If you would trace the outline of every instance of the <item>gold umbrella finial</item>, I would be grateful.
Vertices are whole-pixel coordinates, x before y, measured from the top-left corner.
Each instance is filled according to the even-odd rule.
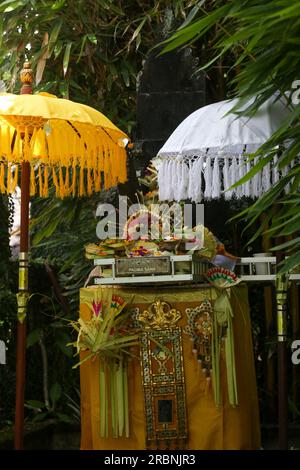
[[[27,60],[26,60],[20,73],[20,79],[22,83],[22,88],[21,86],[20,94],[32,94],[33,90],[32,88],[33,78],[33,71],[31,68],[31,63]]]

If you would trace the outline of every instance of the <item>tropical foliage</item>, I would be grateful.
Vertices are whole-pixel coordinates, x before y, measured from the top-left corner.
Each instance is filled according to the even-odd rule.
[[[169,51],[188,43],[192,43],[210,32],[210,45],[213,53],[203,68],[208,69],[229,51],[236,57],[233,67],[237,73],[232,82],[236,93],[241,99],[234,111],[238,112],[240,105],[255,96],[254,103],[243,112],[250,115],[256,111],[263,102],[275,95],[284,99],[291,112],[282,126],[258,151],[259,161],[254,170],[247,175],[248,179],[268,163],[275,153],[279,155],[278,166],[282,177],[271,189],[240,215],[246,223],[245,231],[264,214],[265,221],[255,234],[255,238],[268,228],[268,234],[276,239],[277,245],[276,250],[283,250],[288,257],[284,265],[284,270],[291,269],[300,263],[300,242],[299,231],[300,227],[299,194],[300,173],[299,156],[300,143],[299,100],[299,72],[300,60],[298,51],[300,30],[300,3],[296,0],[269,0],[262,2],[258,0],[219,0],[214,2],[201,0],[194,7],[194,15],[166,41],[164,51]]]
[[[135,1],[95,0],[5,0],[0,4],[1,24],[1,40],[0,71],[9,91],[16,92],[18,83],[18,73],[23,62],[25,53],[31,60],[36,73],[36,88],[91,105],[103,112],[126,131],[130,131],[135,119],[135,95],[137,76],[141,69],[145,55],[157,40],[157,30],[168,31],[174,19],[184,19],[186,8],[193,6],[197,2],[192,0]]]

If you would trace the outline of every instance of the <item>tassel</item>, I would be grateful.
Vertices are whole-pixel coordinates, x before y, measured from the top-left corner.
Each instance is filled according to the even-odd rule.
[[[243,178],[245,174],[245,165],[244,160],[242,155],[239,156],[238,174],[238,178],[239,180]],[[242,198],[245,194],[245,184],[244,184],[237,186],[237,196],[238,198]]]
[[[43,197],[48,197],[48,168],[46,165],[44,168],[44,178],[43,193]]]
[[[18,173],[19,169],[18,165],[14,165],[14,173],[13,177],[11,190],[13,194],[16,190],[16,188],[18,184]]]
[[[79,196],[84,196],[85,192],[84,183],[84,168],[81,167],[80,169],[79,186]]]
[[[172,201],[173,192],[172,183],[172,166],[173,164],[171,160],[170,159],[167,163],[166,172],[166,189],[165,200]]]
[[[76,180],[77,174],[76,167],[77,166],[73,165],[72,170],[72,182],[70,191],[73,197],[75,197],[76,193]]]
[[[237,164],[237,160],[235,156],[232,159],[231,165],[229,169],[229,174],[230,186],[232,186],[237,180],[237,176],[238,174],[237,169],[238,171]],[[235,187],[232,191],[231,189],[231,196],[232,198],[235,194],[236,196],[236,189]]]
[[[11,165],[9,163],[7,171],[7,194],[11,194],[12,177]]]
[[[197,160],[195,161],[194,162],[191,158],[187,163],[188,167],[188,180],[187,193],[188,199],[194,200],[193,199],[193,188],[194,190],[193,181],[193,174]]]
[[[15,140],[12,151],[12,159],[16,161],[19,161],[22,157],[22,141],[19,129],[18,129],[14,132],[16,132]]]
[[[202,176],[203,162],[203,158],[201,155],[194,163],[192,168],[191,175],[192,187],[192,191],[191,198],[193,202],[200,203],[202,199],[203,195],[202,186]]]
[[[100,172],[96,172],[98,171],[94,168],[93,170],[94,182],[95,192],[100,192],[101,190],[101,181]]]
[[[212,199],[218,199],[220,198],[221,184],[220,178],[219,161],[217,154],[214,159],[213,169],[212,180]]]
[[[169,163],[169,191],[168,200],[170,201],[174,200],[174,190],[176,182],[176,161],[175,163],[172,159]]]
[[[25,127],[25,135],[23,141],[23,157],[24,161],[30,161],[30,139],[28,129],[28,127]]]
[[[65,182],[64,186],[65,190],[65,195],[68,196],[69,196],[70,192],[70,181],[69,168],[67,165],[66,169]]]
[[[206,159],[204,171],[205,184],[205,188],[204,195],[205,199],[211,199],[212,191],[212,173],[211,162],[211,158],[209,155]]]
[[[178,194],[179,184],[180,168],[180,164],[179,162],[175,160],[173,166],[174,164],[173,177],[173,200],[177,202],[178,202]]]
[[[262,180],[261,182],[262,176],[261,171],[260,171],[253,177],[252,186],[253,190],[252,193],[252,197],[255,198],[260,197],[262,190]],[[258,157],[255,157],[254,162],[254,167],[258,162]]]
[[[165,173],[165,168],[167,164],[167,162],[165,161],[159,161],[158,164],[157,172],[158,172],[157,176],[158,180],[159,198],[160,201],[164,201],[165,200],[165,196],[167,184]]]
[[[164,200],[168,201],[172,201],[173,199],[173,194],[172,181],[173,177],[172,173],[173,169],[173,164],[172,160],[167,160],[167,162],[165,172],[166,181],[165,184],[165,195]]]
[[[65,196],[65,194],[64,179],[63,174],[62,167],[59,167],[59,185],[60,197],[63,199]]]
[[[35,172],[34,167],[35,166],[31,165],[30,180],[30,196],[34,196],[36,193],[35,175]]]
[[[93,188],[92,173],[91,169],[88,168],[87,171],[87,193],[89,197],[93,192]]]
[[[56,170],[53,166],[52,174],[53,178],[53,182],[56,190],[56,196],[59,197],[60,197],[60,189],[57,176],[56,174]]]
[[[0,163],[0,191],[1,193],[5,193],[6,192],[5,181],[5,167],[3,163]]]
[[[251,179],[247,181],[244,186],[245,186],[244,193],[245,197],[250,197],[251,193]],[[251,167],[250,161],[248,160],[247,159],[246,168],[247,174],[250,171]]]
[[[226,191],[230,186],[229,164],[229,161],[227,157],[224,157],[223,175],[223,179],[224,195],[225,200],[229,200],[231,197],[231,192],[233,191]]]
[[[270,177],[271,175],[270,163],[267,163],[264,167],[262,171],[262,192],[265,193],[270,189],[271,185]]]
[[[41,167],[39,164],[38,171],[39,188],[39,193],[40,197],[43,197],[43,186],[42,171]]]

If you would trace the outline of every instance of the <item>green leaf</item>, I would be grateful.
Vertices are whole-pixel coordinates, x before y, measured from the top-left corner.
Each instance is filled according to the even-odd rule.
[[[91,43],[96,45],[97,43],[97,39],[95,34],[89,34],[86,36],[87,38]]]
[[[49,416],[48,412],[43,412],[41,413],[40,413],[33,417],[32,421],[34,422],[38,422],[42,421]]]
[[[79,55],[76,62],[77,63],[79,62],[83,54],[84,47],[86,43],[87,37],[87,35],[84,35],[81,42],[81,46]]]
[[[63,70],[64,76],[66,76],[68,69],[69,62],[71,49],[72,45],[72,42],[68,42],[68,45],[67,43],[66,47],[63,60]]]
[[[71,342],[72,338],[67,333],[63,331],[60,331],[56,333],[56,337],[55,342],[59,348],[67,357],[71,358],[73,355],[72,348],[69,346],[66,345]]]
[[[0,11],[7,13],[16,10],[18,7],[27,5],[26,4],[26,0],[6,0],[0,3]]]
[[[60,385],[61,384],[56,383],[54,384],[53,384],[50,390],[50,396],[52,403],[53,408],[54,406],[58,401],[60,398],[62,394],[62,389]]]
[[[275,251],[282,250],[282,249],[290,247],[294,245],[300,244],[300,237],[298,237],[296,238],[288,241],[270,249],[271,251]]]
[[[273,156],[274,155],[271,155],[264,158],[261,158],[256,165],[251,168],[251,169],[244,177],[239,180],[227,190],[235,188],[242,184],[243,184],[256,175],[266,164],[272,160]]]
[[[56,11],[60,9],[65,5],[66,1],[67,0],[57,0],[51,7],[52,10],[56,10]]]
[[[127,46],[129,49],[130,44],[136,39],[140,32],[147,20],[147,17],[145,17],[140,23],[132,35],[132,36],[129,41]]]
[[[59,217],[58,217],[55,219],[50,223],[46,226],[44,230],[41,230],[34,236],[33,241],[33,245],[37,246],[43,238],[47,238],[51,236],[54,232],[61,221]]]
[[[41,401],[35,400],[27,400],[27,402],[26,402],[30,407],[34,408],[41,409],[45,408],[45,403]]]
[[[300,264],[300,251],[299,251],[293,255],[287,257],[282,265],[281,269],[279,270],[279,274],[287,272],[293,269]]]
[[[121,71],[122,76],[126,87],[129,87],[130,83],[130,79],[129,77],[128,70],[125,68],[124,67]]]
[[[51,31],[49,39],[49,58],[50,58],[53,52],[56,42],[62,26],[63,24],[63,19],[58,19],[55,23]]]
[[[28,348],[32,346],[38,342],[40,340],[41,336],[41,329],[39,328],[31,331],[28,335],[26,341],[26,347]]]
[[[57,41],[57,42],[54,47],[54,59],[56,60],[59,56],[63,48],[63,42],[61,41]]]
[[[73,422],[73,421],[68,415],[58,412],[56,412],[55,415],[59,420],[61,422],[69,424]]]
[[[206,0],[202,0],[194,6],[189,13],[186,19],[178,29],[179,30],[184,28],[189,25],[196,15]]]

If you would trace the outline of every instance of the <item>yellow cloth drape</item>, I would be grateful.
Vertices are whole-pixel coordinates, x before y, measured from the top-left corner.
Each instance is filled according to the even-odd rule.
[[[226,380],[226,367],[224,355],[221,359],[221,375],[223,404],[220,409],[216,409],[211,388],[207,391],[207,382],[192,352],[192,344],[188,336],[183,333],[183,348],[188,431],[189,439],[186,448],[196,450],[242,449],[258,449],[260,445],[260,430],[258,404],[249,311],[246,286],[242,285],[233,288],[231,299],[234,315],[234,333],[238,397],[239,405],[235,408],[231,408],[228,403]],[[139,360],[134,360],[130,363],[128,372],[129,382],[130,438],[109,439],[100,438],[99,389],[99,365],[97,360],[85,362],[80,368],[81,388],[81,449],[130,450],[145,449],[146,438],[143,388]],[[216,289],[198,286],[157,288],[129,288],[116,286],[114,289],[116,294],[132,302],[132,306],[145,310],[157,297],[164,300],[183,313],[179,325],[186,325],[185,308],[198,306],[204,299],[209,299],[213,302],[216,297]],[[92,315],[86,302],[92,302],[97,289],[106,289],[106,287],[91,286],[80,290],[80,316],[86,320]]]

